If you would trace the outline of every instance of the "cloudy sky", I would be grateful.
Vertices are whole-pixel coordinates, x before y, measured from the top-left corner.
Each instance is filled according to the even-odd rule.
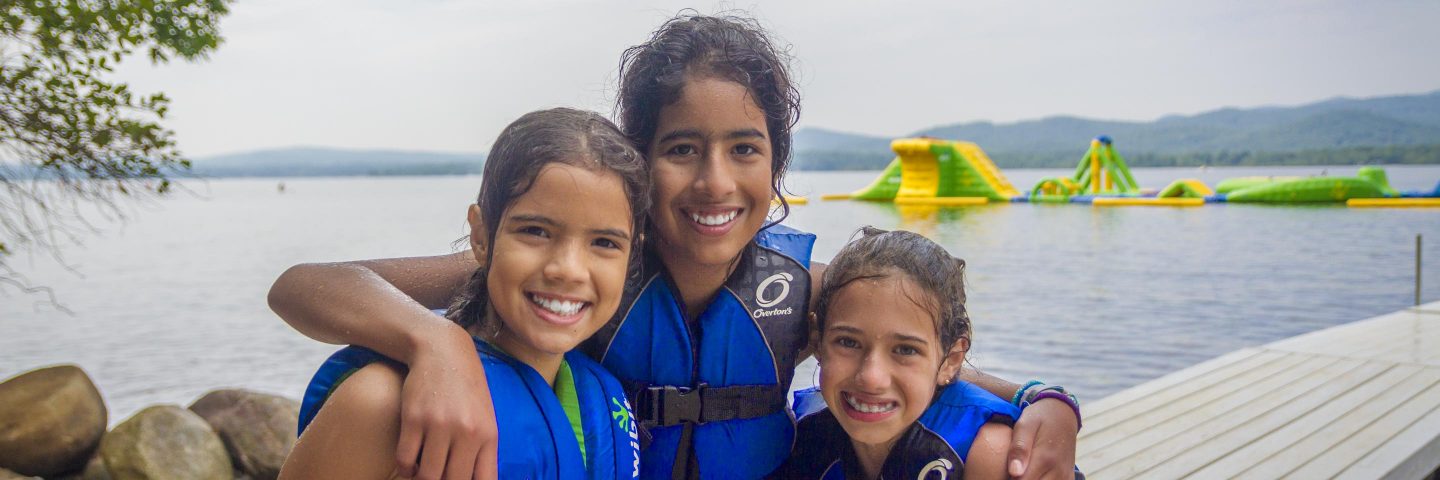
[[[737,8],[751,12],[791,49],[804,100],[801,125],[880,135],[897,135],[936,125],[979,120],[1010,122],[1064,114],[1106,119],[1150,120],[1169,114],[1190,114],[1227,106],[1294,105],[1340,96],[1363,97],[1440,90],[1440,2],[1429,0],[1204,0],[1015,0],[707,2],[396,0],[238,0],[221,27],[227,42],[208,61],[152,66],[137,57],[117,73],[141,91],[163,90],[174,100],[168,125],[178,133],[183,150],[193,156],[302,145],[362,149],[376,148],[460,152],[485,152],[502,126],[527,111],[552,106],[576,106],[610,112],[620,51],[639,42],[680,8],[693,7],[705,13]]]

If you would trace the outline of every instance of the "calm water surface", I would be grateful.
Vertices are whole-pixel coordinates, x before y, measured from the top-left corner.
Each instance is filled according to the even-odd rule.
[[[1440,300],[1440,210],[1212,205],[1200,208],[1096,208],[1074,205],[996,205],[962,208],[900,208],[885,204],[813,201],[795,208],[787,224],[819,234],[815,259],[828,260],[860,225],[920,231],[968,261],[969,306],[976,329],[972,362],[1012,381],[1036,378],[1066,385],[1088,401],[1232,350],[1401,309],[1413,303],[1414,235],[1426,236],[1425,301]],[[401,178],[285,179],[286,193],[277,193],[277,180],[221,180],[195,186],[198,195],[182,195],[136,211],[132,220],[63,253],[69,270],[44,257],[12,259],[32,283],[50,286],[71,314],[59,313],[36,296],[6,291],[0,301],[0,378],[54,363],[79,363],[95,378],[110,407],[112,424],[151,403],[187,403],[211,388],[237,386],[298,397],[315,367],[335,348],[305,339],[269,312],[264,297],[273,279],[294,263],[444,253],[464,234],[464,211],[479,185],[477,176]],[[1199,178],[1212,185],[1220,179],[1245,175],[1352,175],[1355,167],[1134,169],[1139,183],[1160,188],[1176,178]],[[802,172],[792,175],[790,190],[801,195],[844,192],[866,185],[878,172]],[[1387,167],[1392,184],[1400,190],[1430,190],[1440,179],[1440,167]],[[1069,170],[1006,170],[1007,177],[1023,191],[1043,176],[1067,175]]]

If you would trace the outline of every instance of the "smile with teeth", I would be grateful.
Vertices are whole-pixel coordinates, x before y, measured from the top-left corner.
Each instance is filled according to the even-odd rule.
[[[844,400],[852,409],[862,413],[885,413],[897,409],[898,403],[893,401],[877,403],[864,403],[845,393],[841,393]]]
[[[587,305],[587,302],[562,300],[549,298],[532,293],[528,295],[531,302],[544,309],[561,316],[569,316],[574,315]]]
[[[719,226],[730,222],[737,216],[740,210],[736,209],[718,213],[704,214],[693,212],[687,212],[691,219],[697,223],[706,226]]]

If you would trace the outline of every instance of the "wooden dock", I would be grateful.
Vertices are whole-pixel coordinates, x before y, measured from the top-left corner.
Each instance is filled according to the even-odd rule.
[[[1431,479],[1440,466],[1440,301],[1295,337],[1258,347],[1242,349],[1084,405],[1084,427],[1077,443],[1077,463],[1090,479],[1154,478],[1159,479],[1286,478]]]

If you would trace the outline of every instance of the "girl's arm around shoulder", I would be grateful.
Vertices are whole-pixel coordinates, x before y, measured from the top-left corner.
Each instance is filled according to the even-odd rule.
[[[268,296],[269,305],[277,314],[294,328],[309,337],[326,343],[362,345],[406,363],[440,329],[460,330],[453,324],[433,314],[430,308],[444,308],[478,266],[471,254],[462,252],[443,256],[385,259],[332,263],[316,263],[296,265],[284,272],[272,286]]]
[[[403,375],[395,366],[382,362],[376,362],[360,369],[338,386],[296,444],[281,470],[279,479],[345,478],[350,479],[382,479],[394,477],[396,472],[395,450],[400,428],[400,398]]]
[[[964,478],[969,479],[1009,479],[1006,465],[1007,453],[1010,446],[1011,434],[1011,428],[1005,424],[990,422],[983,425],[978,432],[970,448],[964,470]]]

